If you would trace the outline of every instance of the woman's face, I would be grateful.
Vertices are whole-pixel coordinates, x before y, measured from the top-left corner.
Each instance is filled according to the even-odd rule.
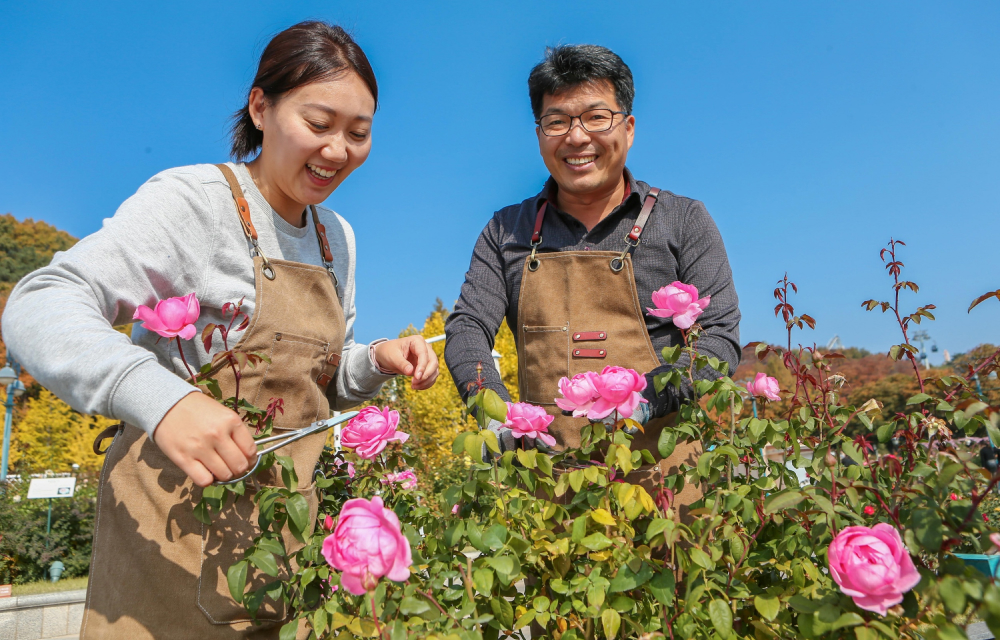
[[[287,93],[275,102],[269,102],[258,87],[253,89],[250,98],[250,111],[255,123],[263,127],[263,143],[260,155],[252,164],[254,175],[263,194],[276,211],[291,222],[300,223],[306,205],[322,203],[344,180],[349,174],[366,160],[371,148],[371,130],[375,106],[374,98],[358,74],[350,72],[337,78],[301,86]]]

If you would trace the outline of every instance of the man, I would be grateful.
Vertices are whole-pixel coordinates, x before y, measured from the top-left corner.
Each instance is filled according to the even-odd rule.
[[[551,176],[540,194],[496,212],[478,239],[455,312],[447,320],[445,357],[461,395],[467,396],[480,362],[489,362],[495,334],[505,316],[518,344],[520,400],[545,407],[555,418],[550,427],[559,447],[578,446],[584,419],[564,415],[555,404],[560,378],[615,365],[631,368],[646,376],[645,399],[634,416],[646,429],[635,436],[632,449],[645,448],[657,456],[657,439],[669,417],[692,392],[688,384],[679,391],[670,385],[657,395],[652,377],[670,367],[662,361],[661,348],[681,343],[681,331],[671,320],[647,315],[652,292],[677,280],[696,287],[699,297],[712,296],[698,322],[701,326],[698,352],[728,362],[732,371],[739,362],[738,300],[722,238],[703,204],[635,180],[625,164],[635,133],[635,118],[631,113],[634,90],[630,68],[612,51],[592,44],[548,48],[544,60],[531,71],[528,82],[540,153]],[[700,445],[679,446],[668,460],[638,472],[629,480],[654,490],[665,474],[675,473],[678,463],[695,463]],[[493,367],[483,366],[484,384],[509,400],[508,394]],[[677,500],[682,507],[701,496],[699,488],[688,486]],[[516,441],[496,423],[503,449],[516,447]],[[703,369],[695,377],[719,375]]]

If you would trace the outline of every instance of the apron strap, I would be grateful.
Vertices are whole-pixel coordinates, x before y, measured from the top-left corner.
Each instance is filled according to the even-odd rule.
[[[652,186],[646,198],[635,223],[627,238],[633,242],[637,242],[651,213],[653,207],[658,197],[660,189]]]
[[[634,247],[638,246],[640,237],[657,200],[660,189],[652,186],[645,199],[642,207],[635,223],[630,231],[624,239],[626,245],[619,257],[611,259],[610,266],[612,271],[616,273],[621,271],[624,266],[624,259]]]
[[[332,254],[326,233],[325,226],[320,222],[315,205],[310,205],[313,220],[320,246],[321,256],[325,267],[333,278],[335,289],[337,291],[338,297],[343,302],[340,292],[338,279],[333,266],[333,258]]]
[[[541,231],[547,206],[547,201],[542,199],[542,203],[537,213],[533,232],[531,240],[531,253],[527,265],[529,270],[532,271],[538,270],[539,262],[536,257],[536,251],[542,240]]]
[[[269,280],[273,280],[275,276],[275,271],[260,248],[258,241],[258,234],[252,222],[248,203],[240,186],[235,174],[228,165],[219,163],[215,165],[221,171],[229,186],[237,209],[243,231],[253,247],[256,254],[262,258],[263,263],[262,272]]]

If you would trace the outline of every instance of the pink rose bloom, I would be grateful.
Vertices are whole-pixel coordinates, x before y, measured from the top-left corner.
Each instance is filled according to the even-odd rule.
[[[456,504],[452,507],[451,512],[454,516],[458,514],[460,509],[460,504]]]
[[[171,338],[177,336],[188,341],[195,336],[196,331],[195,324],[200,314],[200,304],[193,292],[183,297],[175,297],[158,301],[153,309],[143,305],[138,306],[132,319],[142,321],[142,328],[158,333],[161,337]]]
[[[592,371],[575,375],[572,379],[564,377],[559,380],[559,390],[563,398],[555,398],[555,403],[563,410],[572,412],[574,417],[580,417],[585,416],[599,396],[594,383],[597,374]]]
[[[355,477],[356,471],[354,466],[352,462],[342,460],[341,462],[335,463],[338,468],[343,467],[346,463],[346,470],[348,477],[353,479]]]
[[[858,607],[885,616],[888,608],[900,603],[903,599],[903,595],[919,583],[920,577],[896,528],[884,523],[879,523],[872,528],[861,526],[851,526],[844,529],[835,537],[828,549],[829,569],[834,580],[845,594],[851,596]]]
[[[993,545],[999,549],[1000,549],[1000,533],[992,533],[988,536]]]
[[[341,433],[341,443],[343,447],[354,450],[355,454],[364,459],[371,459],[378,455],[391,441],[405,442],[410,436],[406,433],[395,431],[399,421],[399,415],[397,411],[369,406],[361,410],[358,415],[351,419]]]
[[[649,314],[656,317],[671,318],[676,327],[688,330],[710,303],[710,295],[698,300],[698,289],[694,286],[676,281],[652,293],[652,301],[656,308],[646,308]]]
[[[408,469],[401,472],[390,473],[379,480],[383,485],[394,484],[399,484],[403,489],[408,490],[416,489],[418,482],[417,477],[412,469]]]
[[[780,400],[778,393],[780,389],[778,381],[762,372],[758,372],[753,380],[747,382],[746,387],[750,394],[754,396],[763,397],[775,401]]]
[[[323,525],[323,529],[327,531],[331,531],[334,525],[332,517],[328,514],[325,518]]]
[[[511,429],[515,438],[528,437],[537,439],[549,446],[554,446],[556,441],[548,432],[548,426],[555,417],[548,415],[544,408],[526,403],[513,403],[507,402],[508,413],[505,425]]]
[[[615,366],[606,366],[599,376],[595,376],[594,383],[599,396],[593,405],[587,413],[587,417],[592,420],[600,420],[617,411],[619,418],[629,418],[640,402],[647,402],[639,393],[646,388],[646,378],[631,369]]]
[[[381,497],[376,496],[369,501],[361,498],[349,499],[343,506],[335,530],[323,541],[322,554],[331,566],[342,572],[341,583],[353,595],[361,595],[375,588],[380,578],[385,577],[397,582],[403,582],[409,578],[412,561],[410,544],[402,533],[399,520],[394,512],[384,507]]]

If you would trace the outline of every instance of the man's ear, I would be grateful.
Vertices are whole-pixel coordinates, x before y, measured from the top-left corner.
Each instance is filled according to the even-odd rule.
[[[635,126],[635,117],[632,115],[628,115],[625,121],[627,144],[627,148],[630,150],[634,140]]]

